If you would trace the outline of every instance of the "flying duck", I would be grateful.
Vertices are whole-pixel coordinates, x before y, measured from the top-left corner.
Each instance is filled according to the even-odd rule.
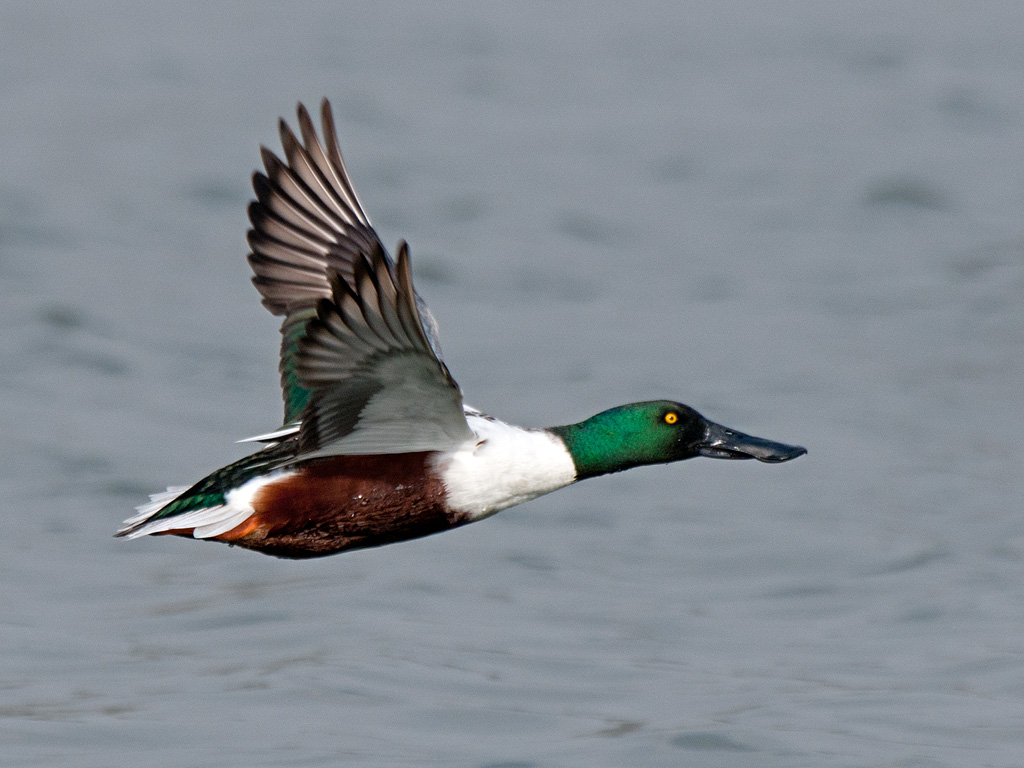
[[[714,423],[689,406],[666,400],[633,403],[609,409],[578,423],[546,428],[524,428],[500,421],[463,403],[462,393],[441,357],[436,322],[413,286],[408,246],[400,241],[394,260],[386,251],[357,196],[341,156],[330,106],[325,98],[321,107],[322,142],[306,109],[299,103],[297,113],[301,141],[282,119],[279,124],[284,159],[261,147],[266,173],[253,174],[256,199],[249,205],[249,260],[264,307],[283,318],[280,369],[285,418],[281,428],[248,440],[265,444],[261,450],[216,471],[192,485],[154,494],[115,534],[127,538],[168,534],[220,541],[284,558],[310,558],[417,538],[476,521],[584,479],[644,465],[674,462],[699,456],[781,463],[802,456],[807,449],[754,437]]]

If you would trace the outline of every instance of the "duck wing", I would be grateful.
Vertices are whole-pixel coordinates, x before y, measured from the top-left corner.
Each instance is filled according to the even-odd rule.
[[[262,303],[275,315],[284,315],[279,369],[284,403],[284,429],[261,438],[290,433],[311,399],[312,391],[301,382],[296,369],[298,351],[322,300],[333,300],[335,293],[332,282],[337,280],[355,290],[357,266],[379,258],[390,270],[395,267],[369,220],[351,182],[339,148],[330,103],[325,99],[321,104],[322,140],[318,137],[309,113],[301,103],[296,107],[302,142],[282,119],[279,125],[284,161],[264,147],[260,149],[266,173],[255,172],[252,182],[257,199],[250,204],[248,212],[252,228],[248,234],[253,281],[263,298]],[[420,297],[410,288],[429,349],[440,359],[436,322]]]
[[[300,386],[311,394],[301,414],[297,460],[333,455],[384,454],[451,449],[472,437],[458,386],[432,346],[415,299],[408,249],[404,242],[399,245],[397,263],[390,261],[379,244],[352,262],[350,276],[328,270],[331,297],[318,300],[315,317],[308,322],[294,354],[294,372]]]

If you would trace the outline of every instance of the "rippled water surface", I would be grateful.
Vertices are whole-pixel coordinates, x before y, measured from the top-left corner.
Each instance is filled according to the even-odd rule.
[[[658,766],[1020,766],[1024,751],[1024,389],[1024,4],[917,3],[580,5],[370,4],[7,4],[0,16],[0,407],[5,427],[0,538],[0,747],[3,766]],[[245,210],[259,142],[276,147],[275,119],[326,95],[332,99],[352,175],[385,242],[410,241],[419,288],[440,320],[448,364],[474,405],[524,425],[564,423],[626,401],[671,396],[743,431],[809,446],[808,457],[782,466],[700,460],[596,479],[443,536],[311,562],[289,562],[185,539],[112,540],[112,531],[150,491],[192,480],[246,452],[232,441],[277,426],[276,321],[260,307],[245,264]]]

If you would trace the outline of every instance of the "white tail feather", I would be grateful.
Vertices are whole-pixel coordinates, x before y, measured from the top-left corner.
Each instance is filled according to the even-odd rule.
[[[281,479],[295,473],[288,471],[280,471],[267,476],[257,477],[230,491],[225,496],[225,504],[198,509],[146,522],[172,501],[180,496],[189,487],[171,487],[165,492],[152,494],[148,503],[137,507],[137,515],[125,520],[118,533],[130,539],[175,530],[193,529],[191,534],[196,538],[213,538],[229,531],[241,524],[255,512],[251,502],[258,490],[269,482]]]
[[[223,505],[190,511],[184,513],[154,520],[141,526],[127,534],[128,539],[174,530],[181,530],[206,525],[219,523],[224,520],[225,516],[230,516],[239,512]]]
[[[146,520],[180,495],[190,486],[169,486],[166,491],[150,494],[150,501],[136,507],[136,514],[122,522],[122,527],[116,532],[121,535],[130,529]],[[127,534],[127,538],[134,538],[138,535],[144,535],[137,532]]]

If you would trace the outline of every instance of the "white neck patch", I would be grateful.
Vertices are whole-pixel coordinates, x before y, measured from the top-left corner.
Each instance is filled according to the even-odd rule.
[[[468,412],[467,421],[476,436],[452,452],[437,454],[434,468],[444,483],[449,508],[454,512],[468,515],[471,520],[477,520],[571,484],[576,478],[576,468],[563,442],[553,434],[542,430],[528,430]]]

